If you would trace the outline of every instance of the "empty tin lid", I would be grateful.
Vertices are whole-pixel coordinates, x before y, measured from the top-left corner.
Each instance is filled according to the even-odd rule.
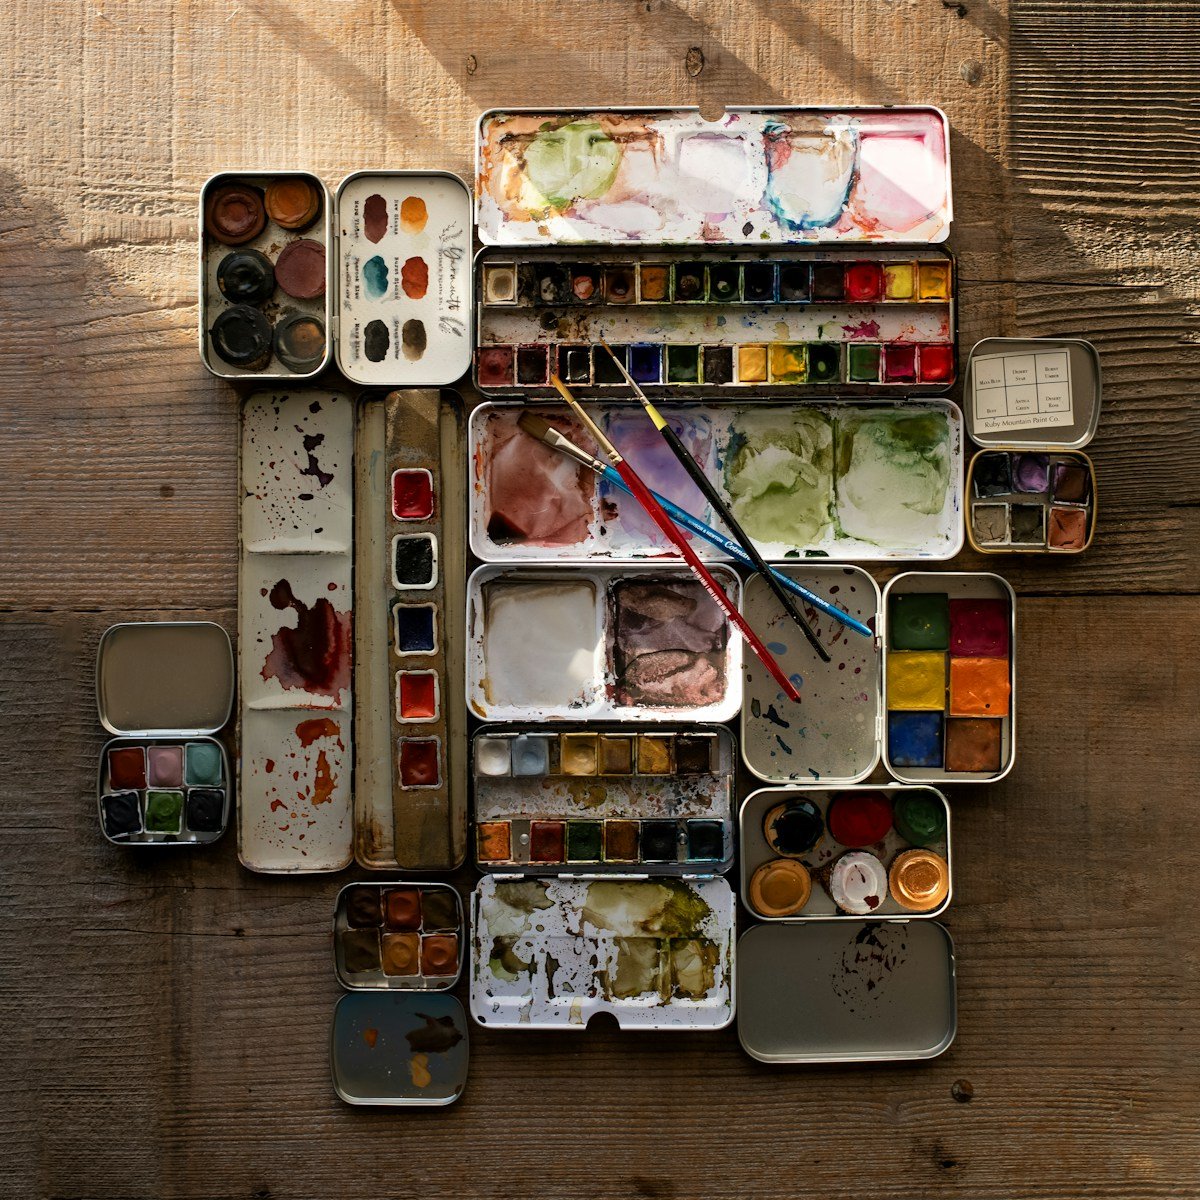
[[[109,732],[119,735],[160,736],[215,734],[229,721],[234,697],[234,661],[229,635],[222,626],[209,622],[148,622],[116,624],[105,631],[97,650],[96,691],[100,721]]]
[[[452,995],[375,992],[354,992],[343,995],[335,1008],[331,1037],[331,1067],[334,1086],[340,1098],[348,1104],[394,1106],[445,1106],[457,1100],[465,1087],[468,1070],[468,1033],[465,1012],[460,1002]]]
[[[980,446],[1011,445],[1051,449],[1079,449],[1091,442],[1098,424],[1101,402],[1101,367],[1096,349],[1087,340],[1058,338],[996,338],[983,339],[974,346],[968,358],[964,396],[965,417],[969,436]]]
[[[741,1045],[753,1058],[770,1063],[852,1062],[933,1058],[949,1047],[956,1032],[956,1001],[953,944],[947,931],[934,920],[777,923],[752,927],[738,944],[737,1023]]]

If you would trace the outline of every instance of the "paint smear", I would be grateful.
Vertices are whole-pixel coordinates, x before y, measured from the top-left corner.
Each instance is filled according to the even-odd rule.
[[[378,243],[387,233],[389,224],[387,203],[384,197],[378,194],[371,194],[364,203],[363,211],[364,231],[367,239],[373,243]]]
[[[411,361],[418,361],[423,355],[427,346],[427,336],[424,323],[420,320],[414,318],[406,321],[402,327],[401,336],[402,347],[405,357]]]
[[[378,254],[368,259],[363,265],[362,271],[365,294],[372,299],[378,299],[383,297],[388,291],[389,270],[383,257]]]
[[[296,727],[296,733],[302,747],[307,748],[320,738],[338,738],[338,749],[345,749],[340,739],[341,730],[339,723],[328,717],[320,717],[301,721]],[[273,769],[273,764],[268,761],[267,770]]]
[[[421,232],[427,223],[428,215],[427,207],[424,199],[418,196],[407,196],[402,202],[400,210],[400,226],[403,231],[410,234],[415,234]]]
[[[401,269],[401,284],[406,297],[415,300],[421,299],[427,294],[429,278],[429,269],[424,259],[418,256],[407,258]]]
[[[415,1088],[422,1089],[429,1086],[433,1079],[428,1067],[428,1055],[423,1053],[416,1053],[409,1059],[409,1070],[411,1082]]]
[[[380,320],[373,320],[365,326],[363,338],[363,348],[365,356],[369,361],[376,362],[383,361],[387,355],[390,345],[390,334],[387,324]]]
[[[940,127],[931,123],[927,130],[908,136],[862,134],[860,145],[858,171],[849,210],[858,225],[869,231],[879,227],[901,233],[911,231],[937,213],[945,203],[945,149]]]
[[[818,119],[804,129],[794,129],[772,122],[765,127],[763,136],[768,176],[764,196],[766,205],[784,227],[797,231],[831,226],[840,218],[848,200],[853,179],[857,139],[850,127],[827,127]]]
[[[463,1040],[463,1033],[456,1025],[453,1016],[432,1017],[422,1012],[414,1014],[426,1023],[409,1031],[405,1036],[411,1051],[416,1055],[427,1055],[431,1053],[445,1053]]]
[[[550,207],[561,210],[568,208],[578,199],[596,199],[604,195],[614,181],[621,159],[621,147],[595,121],[579,121],[540,131],[525,149],[523,165],[530,183]]]
[[[272,648],[266,658],[261,673],[264,680],[276,678],[284,689],[298,689],[330,697],[340,704],[343,691],[350,686],[351,658],[351,613],[338,613],[327,598],[320,598],[310,607],[295,596],[288,580],[279,580],[268,593],[271,605],[278,610],[293,609],[297,617],[296,628],[282,627],[272,635]]]
[[[367,1046],[374,1049],[377,1043],[379,1034],[377,1028],[368,1028],[363,1030],[363,1039]]]
[[[329,803],[332,799],[336,778],[331,769],[326,751],[322,748],[318,753],[314,776],[312,797],[314,805]]]

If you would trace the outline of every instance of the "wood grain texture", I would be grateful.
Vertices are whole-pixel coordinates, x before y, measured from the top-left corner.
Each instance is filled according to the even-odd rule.
[[[670,3],[658,0],[420,4],[413,0],[179,0],[13,0],[0,13],[6,67],[0,85],[0,390],[0,709],[7,720],[0,849],[1,1196],[122,1200],[373,1197],[923,1197],[1161,1200],[1200,1196],[1200,935],[1194,922],[1197,716],[1197,599],[1200,238],[1195,223],[1200,4],[1099,0],[843,0]],[[999,786],[954,791],[956,897],[947,917],[959,963],[959,1037],[945,1057],[921,1066],[802,1070],[765,1069],[741,1053],[735,1035],[523,1034],[474,1029],[470,1084],[461,1104],[438,1113],[375,1113],[342,1107],[328,1081],[327,1029],[337,995],[326,933],[337,879],[259,879],[238,867],[232,836],[208,854],[122,854],[97,833],[92,787],[103,735],[95,717],[91,678],[98,635],[115,619],[194,614],[235,626],[237,395],[202,371],[195,347],[195,197],[205,176],[225,167],[309,166],[332,184],[353,168],[432,166],[469,174],[474,116],[490,105],[642,102],[937,102],[952,120],[963,347],[988,334],[1072,334],[1095,341],[1105,364],[1105,408],[1093,452],[1100,478],[1100,526],[1093,549],[1073,561],[963,555],[956,566],[1000,570],[1019,590],[1019,762]]]

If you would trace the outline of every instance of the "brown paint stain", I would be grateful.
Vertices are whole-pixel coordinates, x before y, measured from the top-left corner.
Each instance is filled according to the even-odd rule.
[[[427,346],[427,334],[423,322],[416,318],[412,318],[404,322],[402,329],[402,346],[405,357],[410,361],[418,361],[423,355]]]
[[[400,212],[400,224],[404,232],[412,234],[419,233],[426,225],[428,218],[428,213],[426,203],[420,196],[408,196],[402,202]]]
[[[372,1050],[376,1046],[379,1034],[377,1029],[373,1028],[368,1028],[363,1031],[363,1040]]]
[[[407,259],[402,266],[401,275],[402,288],[407,297],[414,300],[423,299],[428,290],[429,272],[428,266],[423,258],[415,256]]]
[[[322,750],[318,752],[313,787],[312,801],[314,805],[330,803],[336,779],[331,770],[326,752]]]
[[[261,673],[263,679],[276,678],[284,689],[301,689],[330,697],[340,702],[343,691],[350,686],[351,660],[351,614],[337,612],[327,598],[318,599],[311,607],[295,596],[288,580],[279,580],[269,593],[270,604],[278,610],[293,609],[297,616],[296,628],[282,627],[271,636],[272,647],[265,660]]]
[[[344,748],[340,740],[340,724],[328,717],[320,717],[302,721],[296,725],[296,733],[302,747],[307,748],[320,738],[338,738],[339,748]]]
[[[363,212],[364,232],[369,241],[377,244],[387,232],[389,223],[386,199],[378,194],[371,194],[364,203]]]

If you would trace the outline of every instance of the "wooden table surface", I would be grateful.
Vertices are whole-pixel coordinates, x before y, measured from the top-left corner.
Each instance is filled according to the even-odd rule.
[[[180,1197],[750,1197],[1173,1198],[1200,1195],[1200,1065],[1197,801],[1200,251],[1197,216],[1200,9],[1195,0],[822,0],[811,2],[284,0],[9,0],[0,14],[0,336],[3,439],[0,443],[0,706],[6,726],[0,818],[0,1088],[0,1195],[152,1200]],[[663,102],[697,103],[935,102],[951,119],[963,348],[989,333],[1088,337],[1104,362],[1104,410],[1093,450],[1100,480],[1099,534],[1087,555],[1064,559],[961,556],[954,566],[1000,570],[1019,591],[1019,752],[1016,770],[999,786],[953,790],[957,892],[948,916],[959,963],[959,1037],[932,1063],[869,1068],[767,1069],[742,1054],[735,1035],[529,1034],[474,1030],[469,1088],[459,1105],[432,1113],[354,1111],[337,1101],[328,1078],[328,1028],[337,994],[326,931],[338,878],[260,878],[239,868],[232,834],[210,853],[132,854],[107,845],[97,829],[92,788],[102,734],[91,690],[97,637],[114,620],[203,617],[235,627],[238,396],[203,370],[196,355],[196,195],[218,168],[307,166],[332,183],[354,168],[427,166],[470,175],[474,116],[491,105]]]

